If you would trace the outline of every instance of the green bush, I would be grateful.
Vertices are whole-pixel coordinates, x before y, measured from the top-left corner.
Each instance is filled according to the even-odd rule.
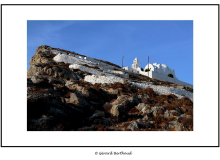
[[[173,78],[173,75],[172,74],[168,74],[167,76]]]
[[[151,70],[147,68],[146,70],[145,68],[145,72],[149,72]]]

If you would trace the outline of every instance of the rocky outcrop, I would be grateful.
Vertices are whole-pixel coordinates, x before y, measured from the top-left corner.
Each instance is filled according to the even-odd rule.
[[[71,52],[43,45],[37,48],[36,52],[30,62],[30,67],[27,72],[27,130],[36,131],[166,131],[193,131],[193,101],[186,97],[182,96],[182,98],[172,94],[167,95],[159,94],[151,88],[143,88],[133,84],[139,82],[145,84],[146,79],[144,77],[134,73],[126,73],[131,76],[119,82],[109,84],[105,83],[97,83],[95,84],[85,81],[85,76],[92,74],[78,69],[73,69],[69,68],[69,63],[57,62],[52,58],[56,55],[49,52],[53,50],[57,52],[61,51],[70,54]],[[167,82],[161,82],[157,80],[150,79],[151,82],[160,85],[170,86],[187,90],[187,87],[175,86]],[[101,65],[92,69],[97,69],[101,72]],[[112,72],[123,72],[118,68]],[[74,56],[79,55],[74,52]],[[193,91],[189,88],[190,92]]]
[[[133,107],[138,104],[138,98],[134,97],[130,97],[126,95],[121,95],[123,96],[119,96],[112,104],[111,103],[112,107],[110,111],[110,113],[114,116],[125,116],[129,110]]]

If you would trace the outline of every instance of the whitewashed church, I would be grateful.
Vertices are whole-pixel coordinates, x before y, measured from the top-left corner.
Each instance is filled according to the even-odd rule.
[[[133,62],[132,67],[124,67],[122,68],[128,71],[141,74],[147,76],[149,75],[150,78],[152,78],[167,81],[174,83],[178,84],[176,85],[180,85],[192,87],[194,86],[192,85],[182,81],[178,80],[175,74],[175,73],[174,69],[170,69],[169,67],[164,64],[152,63],[154,64],[149,64],[149,72],[148,69],[148,64],[147,64],[142,72],[141,68],[139,66],[139,61],[136,56]]]

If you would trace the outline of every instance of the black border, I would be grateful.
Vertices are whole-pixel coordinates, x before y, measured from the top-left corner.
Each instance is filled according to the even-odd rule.
[[[119,147],[139,147],[143,148],[144,147],[219,147],[219,119],[220,121],[219,114],[219,106],[218,109],[218,146],[3,146],[2,143],[2,6],[18,5],[18,6],[23,5],[23,6],[30,5],[39,5],[37,6],[48,5],[54,6],[61,5],[61,6],[68,5],[75,5],[92,6],[96,5],[96,6],[117,5],[126,5],[124,6],[133,5],[135,6],[140,5],[157,5],[155,6],[162,5],[168,5],[173,6],[188,5],[186,6],[196,5],[200,6],[209,5],[209,6],[211,5],[218,6],[218,45],[219,43],[219,15],[220,13],[219,8],[219,4],[1,4],[1,147],[81,147]],[[218,72],[218,98],[219,96],[219,70]],[[219,68],[219,44],[218,46],[218,70]],[[219,98],[218,100],[218,107],[219,105]]]

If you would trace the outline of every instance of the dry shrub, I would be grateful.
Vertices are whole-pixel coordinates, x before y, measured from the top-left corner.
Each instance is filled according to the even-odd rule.
[[[129,122],[125,122],[122,124],[122,128],[123,127],[127,128],[131,123]]]
[[[159,114],[163,114],[164,112],[160,109],[156,112]]]
[[[169,121],[165,118],[162,116],[157,116],[153,117],[149,117],[150,122],[151,121],[154,121],[153,126],[153,128],[157,128],[155,129],[161,128],[165,125],[168,125],[169,123]]]
[[[184,117],[184,118],[179,121],[184,125],[184,126],[190,130],[193,128],[193,118],[191,117],[188,118]]]
[[[92,87],[96,90],[99,91],[101,90],[101,88],[100,84],[96,84]]]
[[[191,100],[192,99],[190,99],[187,97],[182,97],[183,105],[192,106],[193,106],[193,104]]]
[[[170,128],[170,129],[165,130],[167,131],[176,131],[176,129],[174,128]]]
[[[183,105],[181,109],[186,112],[183,113],[186,113],[188,115],[192,115],[193,117],[193,107],[192,106],[188,106],[184,105],[184,107]]]
[[[177,99],[178,97],[177,96],[173,94],[170,94],[165,96],[169,99]]]
[[[88,66],[89,68],[98,69],[100,68],[96,66]]]
[[[110,87],[114,89],[121,88],[123,88],[123,84],[119,82],[115,82],[117,83],[112,84]]]
[[[150,130],[147,126],[144,130],[143,128],[143,131],[150,131]]]
[[[143,98],[142,101],[142,103],[148,104],[152,103],[147,99]]]
[[[194,108],[192,106],[188,106],[184,105],[183,108],[187,110],[188,112],[188,110],[192,110]]]
[[[140,90],[140,93],[143,94],[147,94],[151,97],[153,97],[157,96],[157,95],[152,88],[148,87],[148,88]]]
[[[133,131],[131,129],[127,129],[124,131]]]
[[[191,111],[187,111],[186,114],[189,115],[193,116],[193,110],[189,110]]]
[[[176,108],[179,108],[183,106],[182,102],[180,101],[174,101],[170,104],[172,105]]]
[[[133,131],[142,131],[140,130],[142,129],[138,128]]]
[[[164,101],[159,101],[158,105],[161,106],[165,105],[164,104]]]
[[[53,58],[57,55],[55,54],[47,53],[47,57],[49,58]]]
[[[179,116],[179,115],[176,111],[175,113],[174,111],[173,116]]]
[[[104,125],[98,124],[100,125],[96,125],[95,128],[97,128],[97,131],[105,131],[103,130],[107,127]]]
[[[175,121],[177,119],[174,117],[169,117],[168,119],[167,117],[167,122]]]
[[[140,111],[135,108],[131,108],[131,110],[127,113],[138,113]]]
[[[164,108],[168,110],[175,110],[177,108],[183,107],[181,106],[183,105],[182,102],[178,101],[174,101],[169,104],[164,105]]]
[[[95,127],[97,130],[98,131],[113,131],[113,130],[108,128],[107,126],[99,124],[100,125],[96,125]]]
[[[170,104],[168,104],[164,105],[164,107],[165,109],[171,111],[169,110],[174,110],[176,107]]]
[[[167,98],[167,95],[160,95],[159,97],[162,99]]]

